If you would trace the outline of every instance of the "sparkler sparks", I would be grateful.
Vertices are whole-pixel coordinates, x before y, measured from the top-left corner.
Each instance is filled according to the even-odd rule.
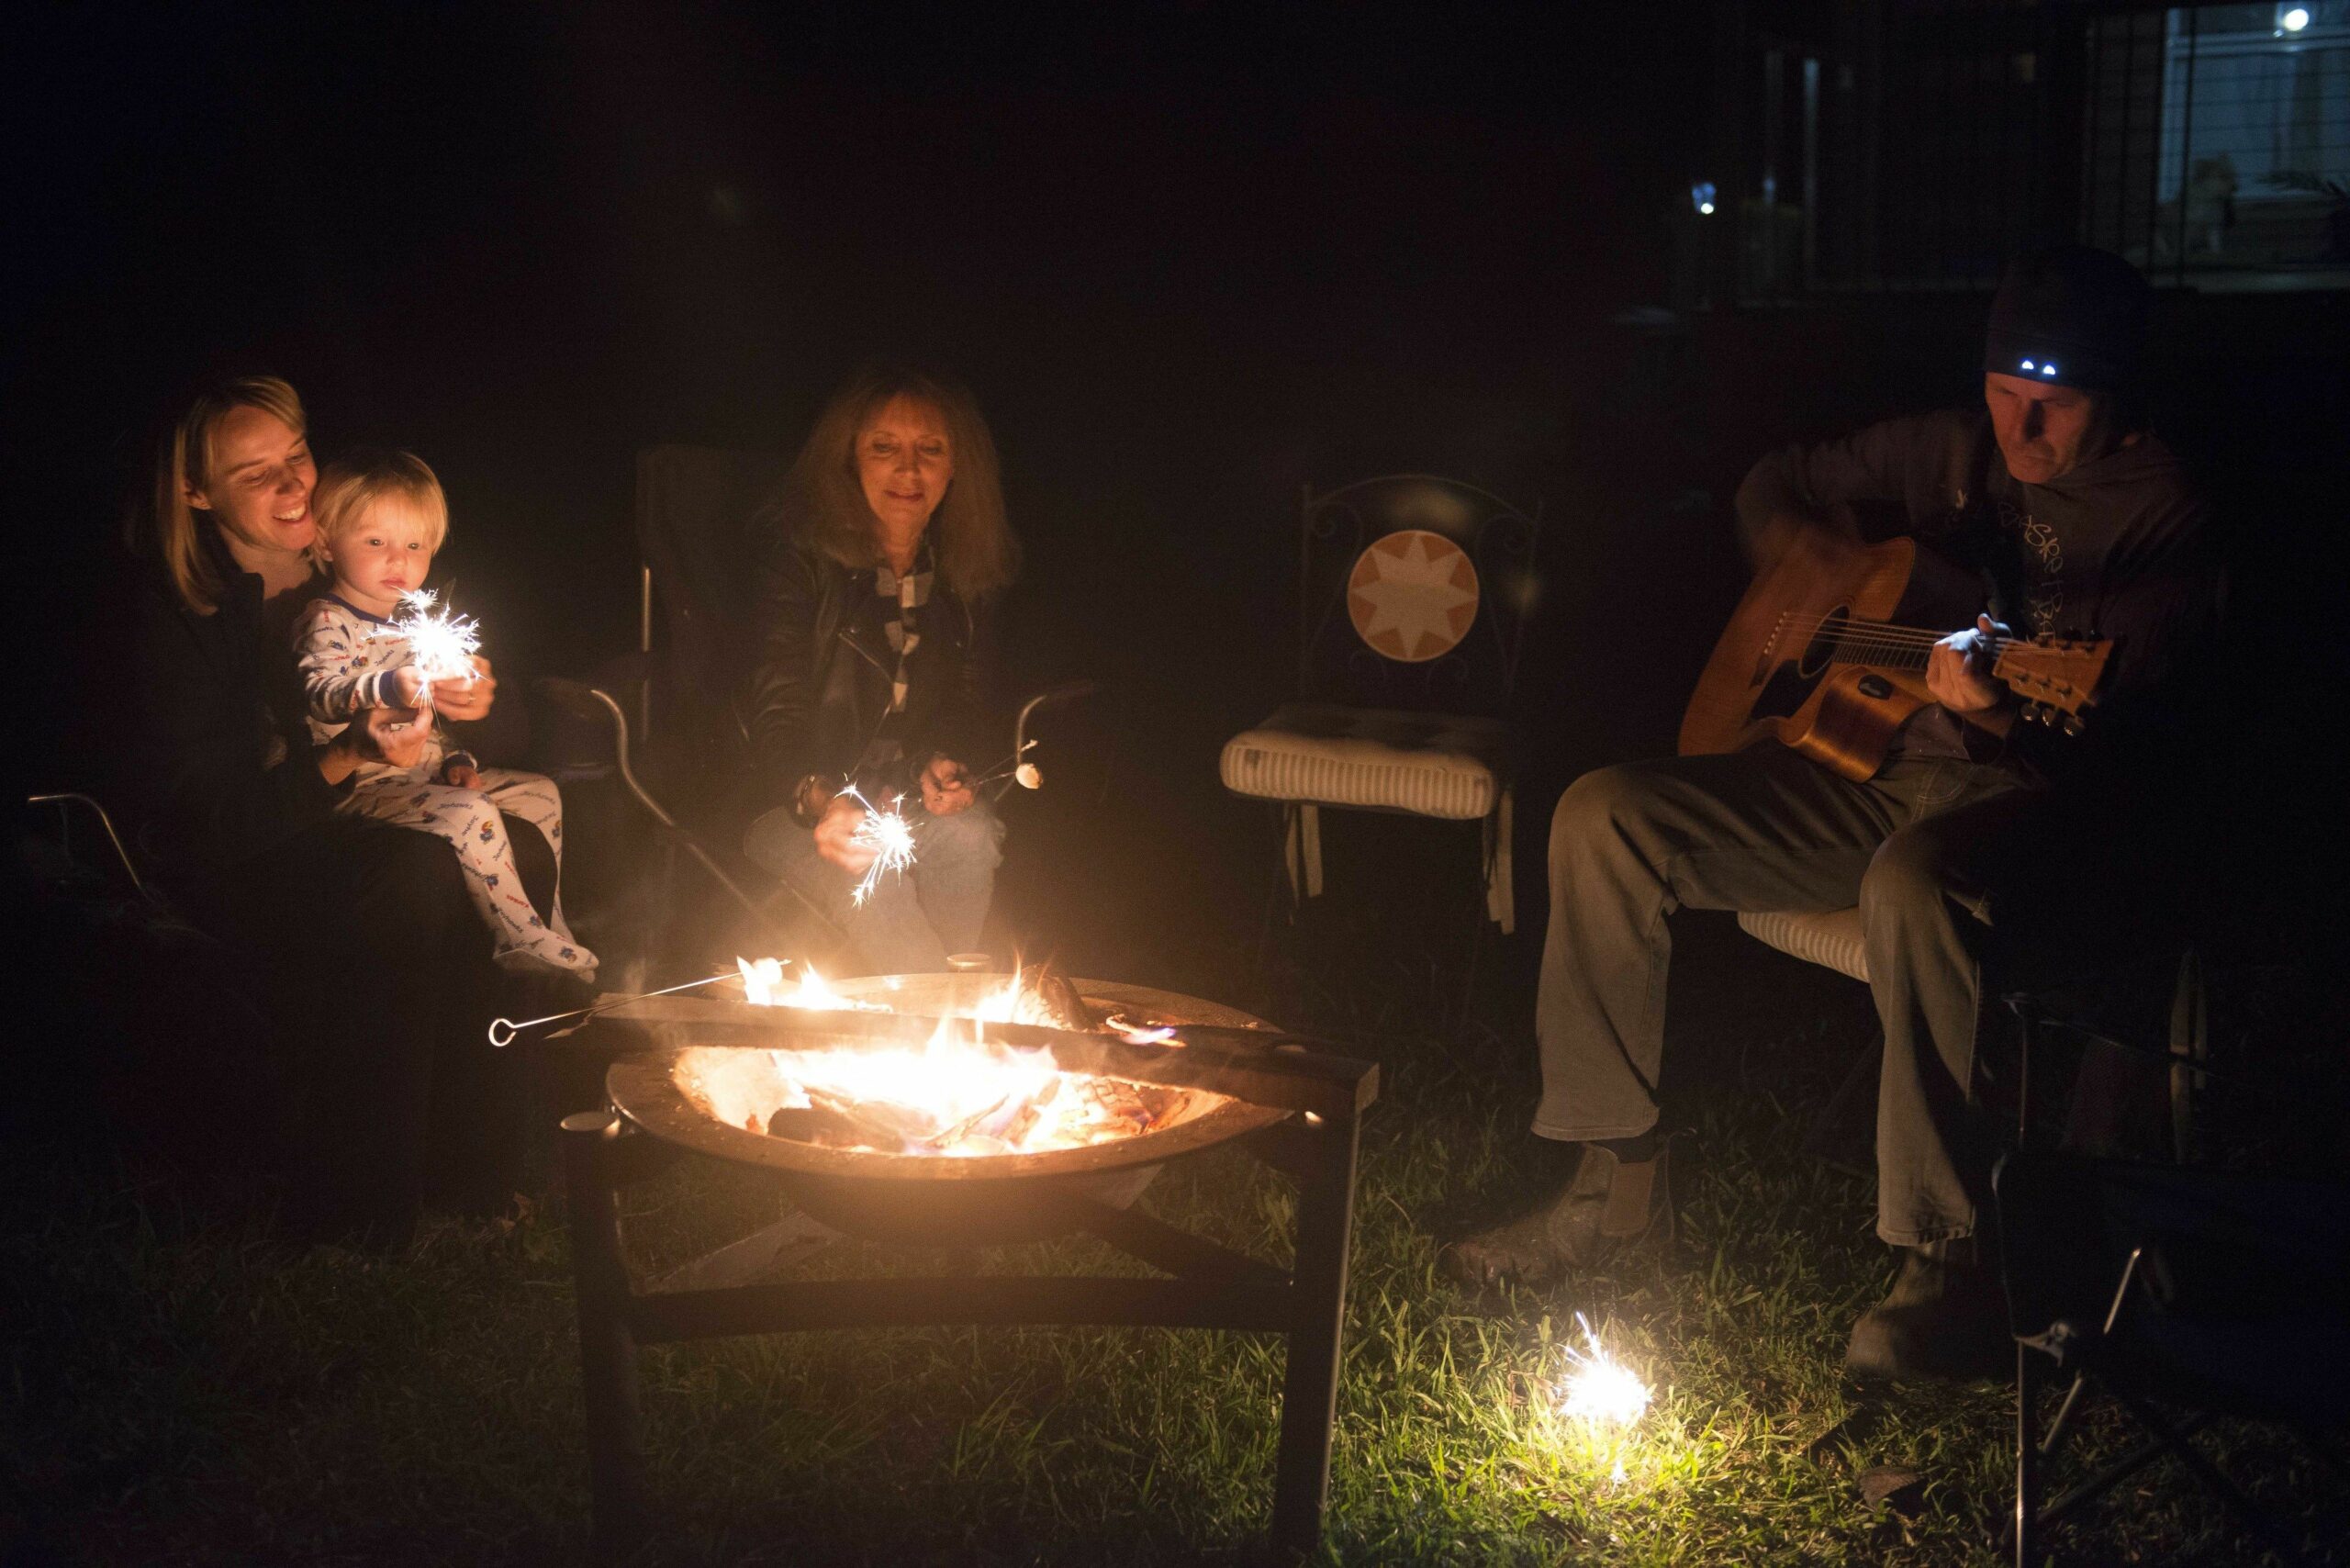
[[[884,874],[901,874],[914,863],[914,843],[910,824],[898,811],[883,812],[850,784],[842,792],[864,806],[867,813],[851,835],[851,843],[875,851],[875,857],[852,891],[852,902],[860,908],[868,900]]]
[[[402,595],[390,632],[407,641],[414,665],[426,684],[424,701],[429,706],[431,682],[456,679],[471,682],[476,674],[471,658],[480,643],[478,623],[475,618],[438,609],[437,594],[422,588]]]
[[[1575,1315],[1588,1348],[1587,1352],[1570,1346],[1564,1350],[1570,1367],[1564,1381],[1562,1409],[1566,1415],[1582,1417],[1595,1428],[1629,1428],[1640,1418],[1651,1400],[1651,1390],[1636,1374],[1606,1353],[1582,1312]]]

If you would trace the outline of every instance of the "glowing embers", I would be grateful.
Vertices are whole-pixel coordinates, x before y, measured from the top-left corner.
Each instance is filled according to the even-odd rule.
[[[1061,1070],[1049,1049],[1022,1049],[985,1039],[985,1025],[993,1020],[1100,1029],[1063,982],[1046,971],[1027,971],[986,992],[958,1018],[942,1019],[922,1044],[860,1043],[809,1050],[688,1049],[680,1058],[676,1081],[709,1115],[730,1126],[825,1147],[885,1154],[977,1158],[1080,1148],[1147,1133],[1221,1105],[1226,1097],[1203,1091],[1170,1089]],[[878,1002],[842,995],[804,966],[797,987],[784,986],[779,965],[770,959],[741,963],[747,999],[763,1005],[819,1010],[894,1011]]]

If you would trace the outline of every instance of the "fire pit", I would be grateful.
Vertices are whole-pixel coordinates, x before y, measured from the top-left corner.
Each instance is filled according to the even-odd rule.
[[[645,1476],[639,1428],[635,1351],[640,1344],[824,1327],[924,1325],[1117,1325],[1276,1332],[1289,1340],[1271,1537],[1280,1556],[1303,1557],[1317,1544],[1326,1484],[1360,1114],[1376,1096],[1376,1068],[1317,1051],[1233,1010],[1171,993],[1089,980],[1069,982],[1050,1022],[936,1022],[980,1005],[1005,978],[957,974],[842,981],[831,1012],[671,997],[618,1006],[599,1023],[602,1043],[623,1053],[606,1076],[611,1109],[564,1121],[597,1532],[607,1545],[624,1545],[644,1529]],[[805,1213],[833,1230],[893,1243],[990,1244],[1087,1231],[1169,1277],[1003,1276],[742,1282],[767,1271],[778,1250],[747,1238],[644,1289],[629,1277],[620,1240],[618,1189],[690,1154],[769,1168]],[[1131,1206],[1164,1162],[1233,1142],[1299,1184],[1294,1260],[1284,1269],[1174,1228]],[[970,1047],[991,1053],[1013,1090],[985,1083],[935,1107],[919,1119],[899,1105],[859,1105],[845,1088],[886,1054],[915,1052],[923,1081],[950,1078]],[[1043,1121],[1064,1096],[1084,1096],[1083,1114]],[[994,1145],[1012,1129],[1039,1148]]]
[[[1160,1115],[1143,1127],[1075,1146],[978,1154],[839,1146],[744,1126],[770,1126],[791,1083],[772,1058],[797,1055],[690,1042],[722,1017],[755,1034],[779,1022],[774,1013],[711,1007],[708,1002],[666,1002],[624,1012],[620,1017],[664,1028],[680,1048],[615,1064],[606,1084],[612,1105],[639,1128],[697,1152],[778,1170],[803,1210],[846,1234],[913,1244],[997,1244],[1030,1240],[1069,1230],[1055,1200],[1080,1195],[1124,1208],[1140,1195],[1164,1160],[1281,1123],[1290,1113],[1203,1088],[1161,1089],[1119,1078],[1091,1077],[1084,1081],[1139,1090],[1163,1101]],[[983,1047],[965,1040],[908,1042],[893,1024],[875,1024],[893,1014],[947,1020],[968,1018],[1004,994],[1007,976],[951,973],[848,980],[828,989],[848,1002],[887,1005],[886,1014],[815,1014],[783,1008],[805,1042],[830,1055],[906,1058],[909,1072],[943,1067],[938,1058]],[[1226,1032],[1267,1027],[1234,1010],[1169,993],[1087,980],[1080,1000],[1097,1012],[1150,1026],[1211,1025]],[[1057,1073],[1046,1049],[1015,1052],[1032,1073]],[[843,1044],[823,1038],[826,1025],[863,1031]],[[1015,1020],[999,1016],[972,1032],[1000,1031]],[[1158,1044],[1142,1047],[1151,1052],[1190,1048]]]

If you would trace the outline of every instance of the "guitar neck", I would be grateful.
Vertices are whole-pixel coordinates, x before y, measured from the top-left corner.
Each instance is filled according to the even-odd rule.
[[[1849,621],[1838,623],[1833,629],[1814,628],[1808,640],[1812,644],[1826,644],[1830,662],[1919,673],[1927,669],[1932,646],[1942,638],[1953,633],[1884,622]],[[1990,638],[1986,651],[1996,658],[2018,640],[2008,638]]]

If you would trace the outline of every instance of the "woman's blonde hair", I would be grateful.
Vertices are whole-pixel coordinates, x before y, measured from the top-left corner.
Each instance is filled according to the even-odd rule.
[[[427,548],[437,553],[448,534],[448,511],[444,493],[431,468],[410,453],[369,449],[341,456],[325,467],[313,492],[312,505],[319,532],[312,557],[324,567],[327,545],[361,524],[377,502],[389,498],[407,503],[421,525]]]
[[[144,546],[154,551],[183,602],[199,616],[214,613],[225,586],[209,555],[202,549],[194,511],[186,492],[210,487],[214,439],[220,422],[239,408],[255,408],[277,418],[298,435],[307,433],[307,418],[297,393],[285,380],[270,375],[231,378],[210,386],[195,398],[184,415],[160,439],[151,490],[143,506],[134,509],[125,529],[126,542],[134,552]]]
[[[981,599],[1006,587],[1017,573],[1020,549],[1004,513],[999,461],[990,432],[970,392],[952,381],[917,370],[885,365],[861,368],[828,402],[777,495],[762,511],[761,520],[793,532],[818,553],[853,569],[878,565],[876,520],[859,482],[856,442],[876,413],[901,396],[934,409],[946,429],[954,476],[927,526],[936,566],[948,588],[967,599]]]

